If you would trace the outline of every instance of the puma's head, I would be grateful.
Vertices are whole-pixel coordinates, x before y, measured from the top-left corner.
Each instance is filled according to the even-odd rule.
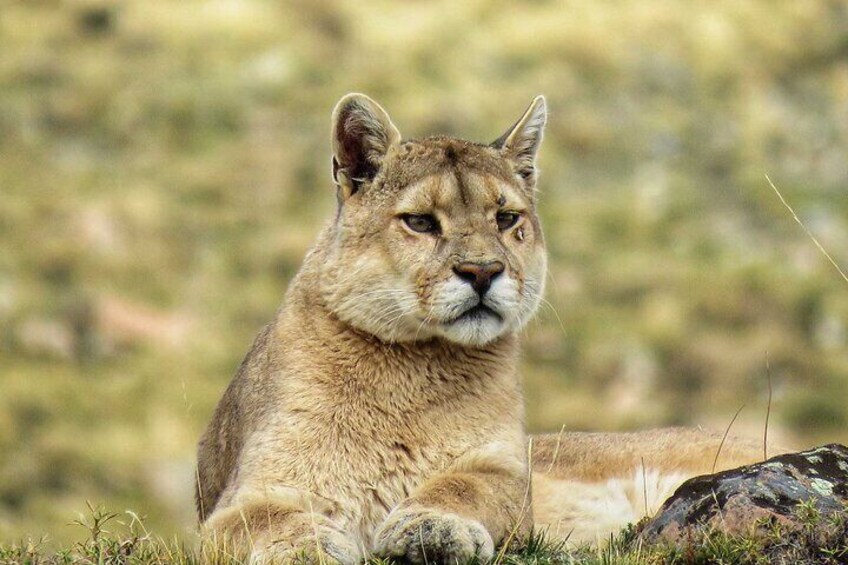
[[[341,320],[388,343],[441,338],[467,346],[481,346],[525,326],[541,300],[546,272],[546,253],[536,208],[536,156],[546,120],[545,98],[537,97],[513,127],[488,146],[443,136],[404,141],[384,109],[363,94],[350,94],[340,100],[332,115],[333,175],[337,188],[339,209],[321,258],[319,289],[328,308]]]

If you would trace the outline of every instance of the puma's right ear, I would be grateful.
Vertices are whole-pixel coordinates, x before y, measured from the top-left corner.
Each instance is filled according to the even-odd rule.
[[[337,104],[333,112],[332,122],[333,176],[339,190],[339,197],[342,201],[358,191],[363,184],[371,181],[377,174],[384,158],[391,146],[400,142],[401,137],[386,111],[372,99],[363,94],[351,93],[343,97]]]
[[[491,145],[501,151],[504,156],[512,162],[515,172],[531,186],[536,182],[536,155],[542,140],[543,132],[547,119],[546,102],[544,96],[537,96],[519,120],[506,132]]]

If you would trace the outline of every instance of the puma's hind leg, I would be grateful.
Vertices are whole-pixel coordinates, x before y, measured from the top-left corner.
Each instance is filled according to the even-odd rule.
[[[656,512],[665,500],[687,479],[763,460],[763,443],[752,440],[728,437],[722,442],[722,434],[687,428],[667,428],[642,432],[624,433],[587,433],[573,432],[534,436],[532,446],[532,470],[533,510],[536,530],[547,530],[549,536],[575,543],[596,543],[604,541],[627,525]],[[784,450],[770,450],[769,455],[776,455]]]

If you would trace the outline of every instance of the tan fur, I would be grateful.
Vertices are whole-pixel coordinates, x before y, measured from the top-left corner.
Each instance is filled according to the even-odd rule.
[[[759,461],[763,458],[763,444],[759,441],[730,437],[723,439],[723,434],[690,428],[668,428],[632,433],[590,433],[570,432],[532,437],[532,481],[534,496],[533,510],[536,528],[548,531],[551,536],[565,538],[574,543],[603,541],[628,523],[634,523],[658,510],[660,505],[688,478],[720,471]],[[769,455],[773,456],[786,451],[769,446]]]
[[[535,158],[545,120],[545,101],[539,97],[511,130],[490,146],[439,137],[404,142],[382,107],[361,94],[342,98],[333,116],[333,171],[340,207],[305,260],[273,322],[260,333],[219,404],[198,448],[198,511],[206,531],[239,539],[253,548],[254,558],[288,560],[303,552],[309,559],[354,563],[369,555],[397,556],[419,564],[492,557],[495,548],[528,532],[534,520],[567,535],[581,519],[579,536],[586,539],[621,525],[595,519],[580,503],[580,492],[603,494],[606,482],[628,477],[643,460],[655,475],[687,475],[708,471],[717,447],[716,437],[689,430],[665,430],[638,435],[570,434],[540,437],[528,444],[517,368],[517,333],[533,315],[543,292],[546,264],[544,242],[535,209]],[[454,268],[461,264],[490,265],[497,261],[504,267],[481,300]],[[753,447],[731,442],[720,459],[723,466],[757,459]],[[409,214],[430,214],[439,222],[439,233],[419,233],[408,224]],[[519,213],[517,224],[501,230],[497,213]],[[478,315],[465,315],[479,299],[490,309]],[[531,508],[531,460],[533,489],[539,501]]]

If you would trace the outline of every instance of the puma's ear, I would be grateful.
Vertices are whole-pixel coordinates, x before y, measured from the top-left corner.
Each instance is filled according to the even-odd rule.
[[[544,97],[540,95],[535,98],[530,106],[516,123],[510,129],[494,142],[492,146],[500,150],[503,155],[512,162],[516,174],[532,185],[535,181],[536,175],[536,154],[541,143],[547,118],[546,102]]]
[[[363,183],[371,181],[376,175],[386,154],[392,145],[402,140],[399,132],[384,109],[365,94],[352,93],[346,95],[337,103],[332,116],[333,176],[339,188],[339,197],[343,200],[356,192]]]

